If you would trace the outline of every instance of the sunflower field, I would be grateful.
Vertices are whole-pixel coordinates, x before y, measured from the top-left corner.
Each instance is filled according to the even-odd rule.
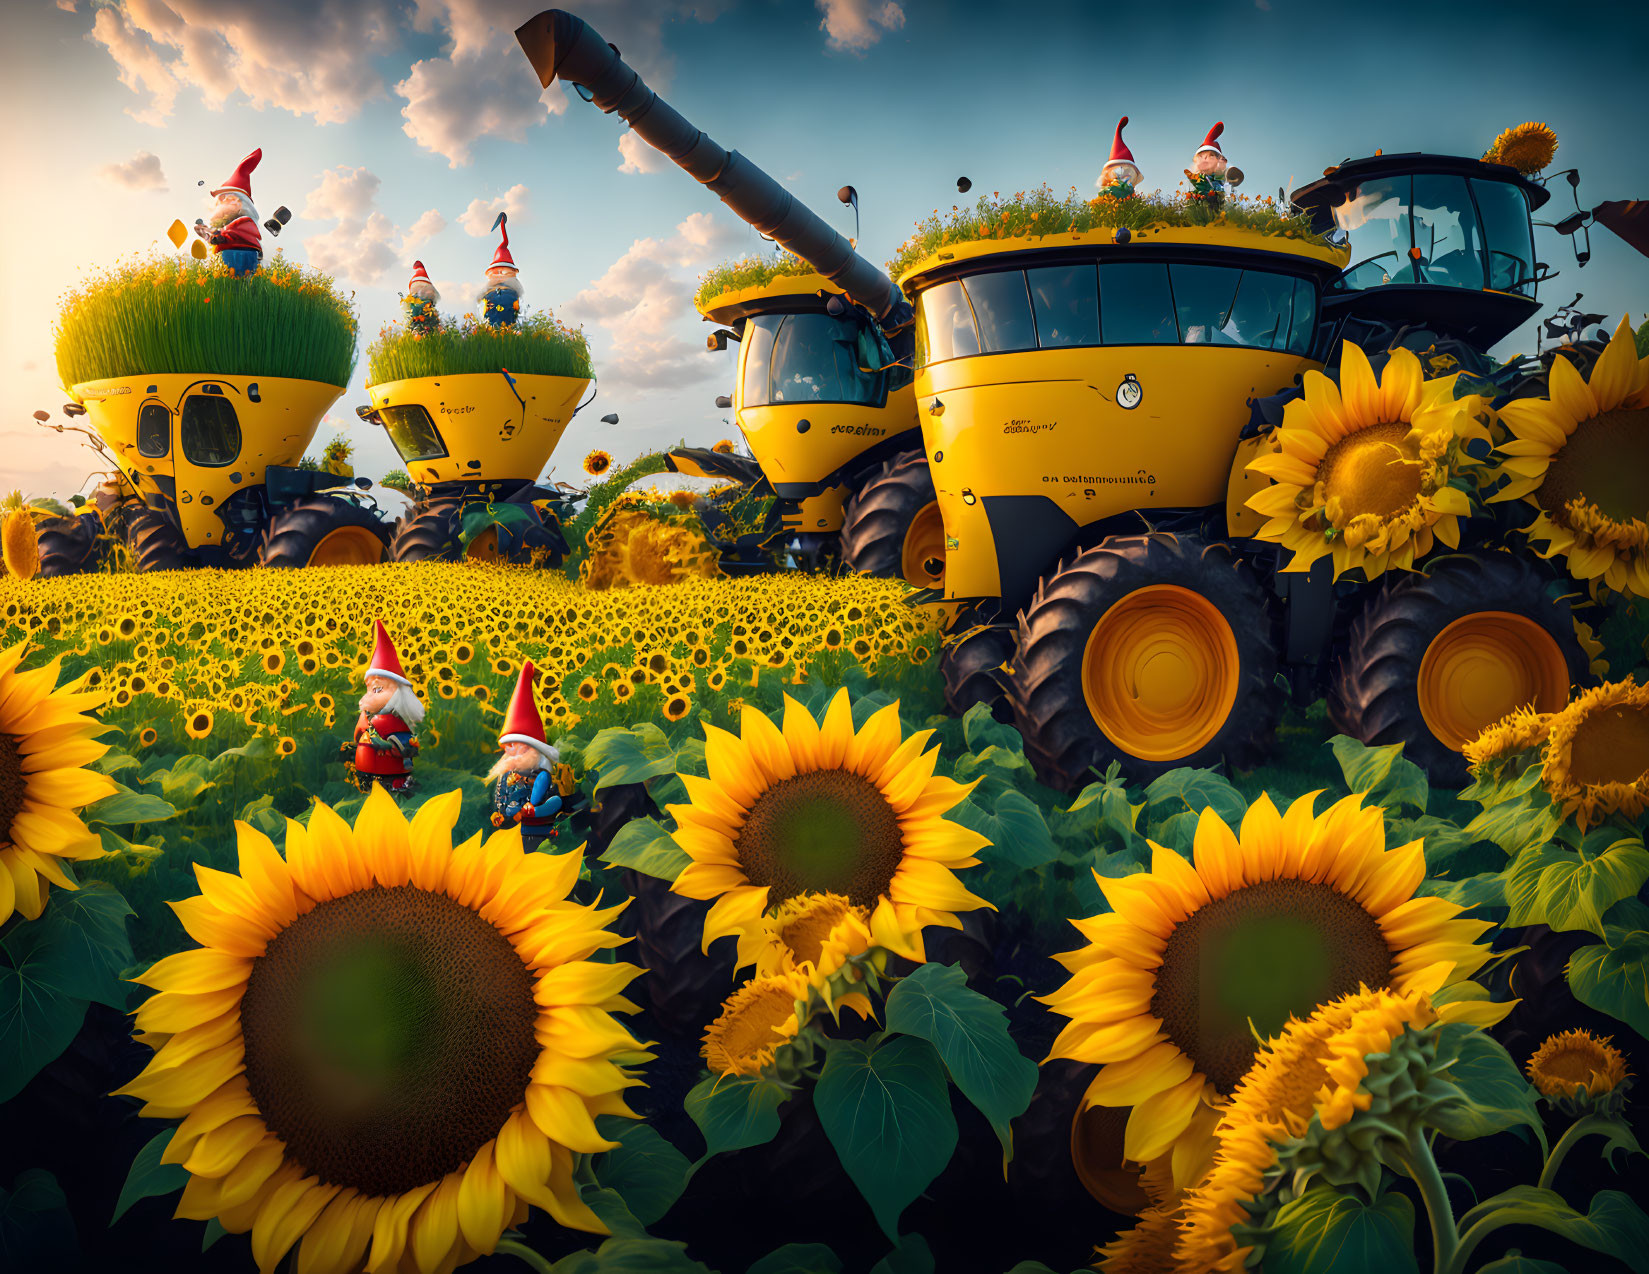
[[[1649,684],[1631,675],[1577,693],[1561,712],[1516,712],[1471,743],[1469,785],[1439,790],[1401,751],[1329,736],[1322,703],[1286,709],[1271,761],[1250,772],[1175,769],[1141,786],[1112,768],[1070,797],[1038,784],[1017,732],[983,707],[945,716],[937,668],[941,621],[893,581],[786,574],[606,588],[520,567],[433,564],[0,581],[0,1247],[7,1271],[106,1267],[242,1271],[720,1271],[724,1274],[1223,1270],[1537,1273],[1649,1268],[1638,1090],[1649,1034]],[[488,772],[525,662],[537,668],[536,708],[570,778],[552,831],[537,846],[495,821]],[[410,793],[354,786],[350,741],[380,619],[422,706]]]

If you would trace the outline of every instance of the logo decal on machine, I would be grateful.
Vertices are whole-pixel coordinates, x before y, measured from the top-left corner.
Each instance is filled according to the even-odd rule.
[[[1117,388],[1115,398],[1119,406],[1126,410],[1131,410],[1135,408],[1141,403],[1143,396],[1143,390],[1134,373],[1127,373]]]

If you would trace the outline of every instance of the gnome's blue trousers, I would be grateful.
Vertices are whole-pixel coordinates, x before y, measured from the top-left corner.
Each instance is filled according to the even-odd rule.
[[[222,249],[219,254],[224,263],[235,277],[245,277],[258,270],[261,262],[261,252],[249,249]]]

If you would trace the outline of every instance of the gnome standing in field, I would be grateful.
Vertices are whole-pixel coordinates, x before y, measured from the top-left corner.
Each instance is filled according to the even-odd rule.
[[[420,746],[413,732],[426,713],[404,674],[396,651],[380,620],[375,620],[375,646],[365,677],[366,689],[359,702],[360,712],[353,734],[354,765],[359,786],[365,791],[375,783],[398,795],[411,787],[411,764]]]
[[[1109,157],[1102,169],[1098,184],[1103,195],[1118,199],[1125,199],[1133,196],[1142,176],[1129,149],[1123,139],[1122,131],[1129,121],[1129,117],[1123,115],[1117,124]]]
[[[496,219],[493,228],[502,230],[502,239],[486,272],[479,308],[481,317],[492,326],[514,326],[519,316],[523,289],[518,278],[518,270],[509,249],[506,214],[500,213]]]
[[[408,326],[416,335],[426,335],[439,328],[439,316],[437,308],[439,295],[421,261],[415,261],[413,274],[410,280],[402,303],[406,313]]]
[[[244,277],[258,270],[262,258],[261,237],[257,211],[251,200],[251,174],[261,160],[260,148],[246,155],[226,182],[210,192],[217,200],[208,221],[197,219],[194,232],[212,247],[235,277]]]
[[[499,740],[503,754],[486,776],[494,786],[494,810],[490,818],[495,829],[520,825],[524,847],[528,852],[541,848],[552,832],[552,825],[563,805],[563,795],[557,790],[556,777],[560,752],[546,741],[534,694],[535,667],[530,660],[524,661]]]
[[[1230,168],[1218,142],[1224,127],[1223,122],[1217,122],[1209,131],[1203,143],[1194,154],[1192,168],[1184,170],[1191,187],[1192,197],[1204,200],[1218,210],[1223,204],[1226,186],[1234,188],[1242,182],[1241,170]]]

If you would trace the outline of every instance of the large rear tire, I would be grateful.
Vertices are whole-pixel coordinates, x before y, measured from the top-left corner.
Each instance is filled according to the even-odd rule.
[[[53,518],[42,521],[37,527],[37,535],[40,564],[38,575],[47,578],[93,572],[101,568],[107,554],[108,541],[103,538],[103,520],[96,511],[88,511],[72,517]]]
[[[393,562],[446,561],[505,561],[515,564],[540,563],[548,567],[560,566],[568,553],[568,545],[558,519],[546,524],[535,510],[530,510],[535,521],[524,529],[505,537],[497,527],[490,527],[466,546],[462,543],[463,500],[444,499],[416,505],[397,527],[389,552]],[[501,540],[509,540],[506,550],[500,551]]]
[[[1479,732],[1518,707],[1531,703],[1540,711],[1556,711],[1567,702],[1571,686],[1589,681],[1589,662],[1575,635],[1568,603],[1547,598],[1545,577],[1529,559],[1502,552],[1450,555],[1433,561],[1425,572],[1388,577],[1357,616],[1330,682],[1327,713],[1334,729],[1371,745],[1404,744],[1404,756],[1423,767],[1437,786],[1459,786],[1467,780],[1467,765],[1460,749]]]
[[[130,510],[126,520],[126,539],[134,569],[140,572],[185,569],[194,564],[186,541],[180,529],[159,512],[145,505]]]
[[[1249,568],[1223,544],[1210,544],[1196,537],[1154,532],[1109,538],[1044,579],[1019,621],[1018,647],[1009,684],[1015,720],[1039,779],[1053,788],[1072,793],[1115,760],[1134,778],[1149,778],[1179,767],[1207,767],[1222,761],[1245,769],[1258,761],[1268,748],[1280,708],[1274,623],[1265,593]]]
[[[1012,720],[1012,708],[1008,696],[1008,664],[1014,655],[1016,632],[1008,627],[978,625],[964,630],[947,640],[940,655],[939,665],[948,709],[959,717],[978,703],[988,704],[995,718],[1004,722]]]
[[[915,449],[895,456],[865,480],[846,508],[841,538],[843,564],[852,571],[879,577],[902,579],[918,588],[942,588],[944,580],[945,532],[926,455]]]
[[[274,515],[264,535],[258,561],[263,567],[284,569],[312,566],[377,564],[386,560],[389,530],[374,513],[352,502],[328,496],[311,496],[296,502]]]

